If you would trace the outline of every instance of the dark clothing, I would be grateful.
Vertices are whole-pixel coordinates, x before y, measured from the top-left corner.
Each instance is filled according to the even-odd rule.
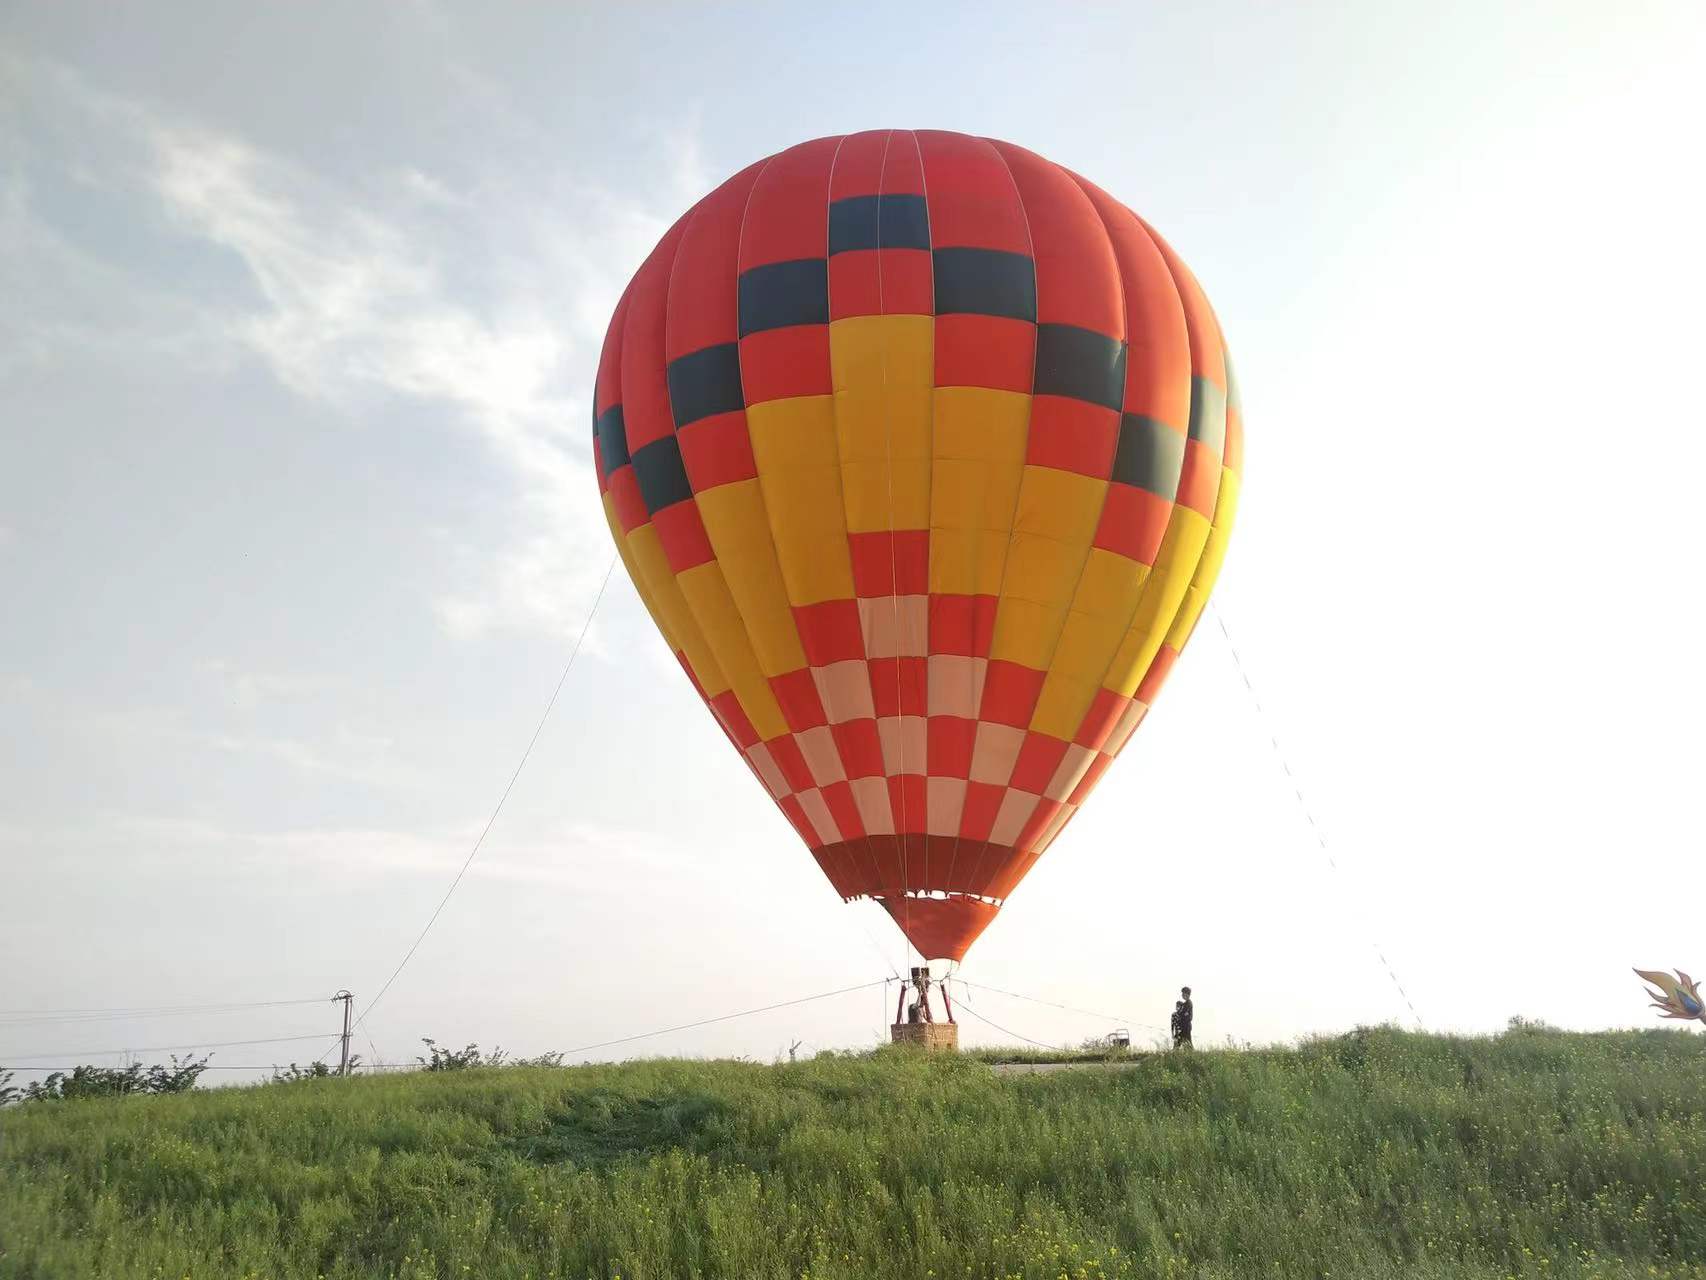
[[[1174,1048],[1190,1047],[1192,1043],[1192,1026],[1194,1007],[1190,1000],[1186,999],[1176,1002],[1171,1025]]]

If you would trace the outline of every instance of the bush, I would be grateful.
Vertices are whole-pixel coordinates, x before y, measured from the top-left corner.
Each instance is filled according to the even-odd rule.
[[[302,1068],[293,1062],[284,1070],[275,1067],[269,1083],[291,1083],[337,1077],[340,1073],[323,1061],[315,1061]],[[349,1070],[352,1074],[360,1067],[360,1056],[351,1056],[349,1063]]]
[[[1535,1033],[1550,1034],[1555,1033],[1560,1029],[1540,1019],[1532,1019],[1519,1015],[1514,1015],[1507,1021],[1507,1034]]]
[[[560,1067],[564,1065],[562,1052],[550,1051],[528,1058],[515,1058],[500,1047],[485,1055],[476,1043],[469,1043],[460,1050],[451,1050],[441,1047],[434,1039],[423,1037],[421,1042],[428,1047],[430,1057],[417,1057],[416,1061],[427,1071],[447,1071],[508,1066],[515,1067]]]
[[[120,1067],[85,1065],[74,1067],[70,1073],[54,1072],[42,1079],[18,1088],[8,1085],[13,1073],[7,1072],[0,1076],[0,1104],[15,1102],[58,1101],[102,1097],[119,1097],[140,1094],[175,1094],[189,1091],[207,1067],[211,1057],[181,1059],[173,1054],[169,1065],[133,1063]]]
[[[438,1072],[502,1066],[507,1058],[506,1052],[498,1047],[489,1055],[484,1055],[477,1044],[470,1043],[460,1050],[451,1050],[440,1047],[434,1039],[423,1037],[421,1042],[427,1046],[430,1057],[417,1057],[416,1061],[427,1071]]]

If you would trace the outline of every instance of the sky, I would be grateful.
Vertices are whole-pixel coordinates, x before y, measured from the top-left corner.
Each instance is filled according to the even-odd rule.
[[[949,128],[1017,142],[1090,177],[1161,229],[1206,286],[1234,350],[1248,431],[1244,500],[1214,605],[1144,727],[966,961],[965,1042],[1078,1042],[1126,1025],[1141,1044],[1158,1033],[1181,982],[1195,988],[1197,1044],[1268,1043],[1383,1021],[1487,1033],[1519,1015],[1578,1029],[1649,1024],[1634,967],[1706,969],[1701,818],[1706,431],[1687,381],[1700,365],[1706,195],[1694,155],[1706,109],[1706,9],[1696,4],[940,5],[793,6],[223,5],[14,5],[0,14],[0,1064],[69,1065],[108,1050],[208,1044],[224,1067],[309,1060],[335,1034],[338,988],[367,1008],[422,930],[500,800],[591,609],[612,554],[591,468],[588,420],[599,342],[620,289],[669,222],[729,173],[801,139],[873,127]],[[585,1058],[863,1048],[885,1036],[904,944],[880,908],[841,903],[692,692],[618,566],[536,747],[465,879],[355,1038],[370,1060],[409,1061],[424,1037]],[[872,982],[849,994],[620,1045],[582,1046]],[[260,1009],[24,1020],[34,1013],[279,1002]]]

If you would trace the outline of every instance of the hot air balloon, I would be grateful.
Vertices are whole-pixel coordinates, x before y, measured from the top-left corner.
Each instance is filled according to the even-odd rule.
[[[630,578],[700,696],[843,898],[880,901],[924,959],[959,960],[1080,807],[1143,718],[1198,621],[1223,559],[1239,491],[1243,425],[1221,332],[1202,290],[1168,245],[1141,219],[1092,183],[1017,145],[950,132],[885,130],[807,141],[741,170],[684,214],[641,265],[614,312],[598,369],[594,423],[597,480],[611,531]]]

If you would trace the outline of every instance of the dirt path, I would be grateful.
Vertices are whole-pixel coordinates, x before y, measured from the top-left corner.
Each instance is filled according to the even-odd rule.
[[[1139,1059],[1135,1056],[1129,1059],[1108,1061],[1088,1061],[1037,1063],[1016,1062],[990,1064],[995,1074],[1016,1075],[1073,1070],[1099,1070],[1110,1071],[1127,1069],[1135,1065]]]

